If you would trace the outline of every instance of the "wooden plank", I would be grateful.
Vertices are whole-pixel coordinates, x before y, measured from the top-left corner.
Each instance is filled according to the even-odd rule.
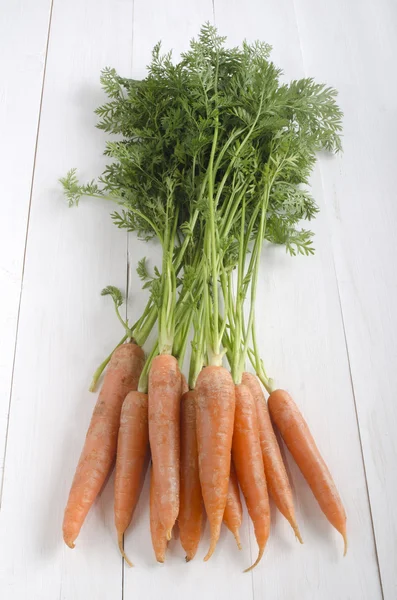
[[[209,598],[236,599],[253,597],[251,576],[242,576],[242,569],[252,563],[247,514],[241,534],[243,550],[239,553],[232,536],[229,531],[223,530],[216,552],[208,563],[202,562],[209,545],[209,533],[207,528],[196,558],[189,564],[185,563],[183,550],[177,539],[171,542],[165,566],[156,564],[151,544],[149,525],[148,494],[148,477],[132,524],[126,536],[125,543],[126,551],[136,566],[133,570],[125,566],[124,574],[124,597],[129,598],[144,593],[145,600],[154,600],[158,598],[177,600]],[[152,48],[157,41],[162,40],[164,52],[173,49],[177,60],[181,51],[186,50],[190,39],[198,34],[201,25],[206,21],[213,19],[212,4],[210,0],[189,2],[174,0],[163,5],[153,0],[136,0],[134,14],[134,38],[133,71],[134,76],[142,78],[145,74],[145,66],[149,63]],[[131,255],[141,256],[146,249],[136,241],[135,235],[130,237]],[[153,260],[156,256],[156,252],[153,248],[149,254]]]
[[[88,1],[82,9],[74,0],[66,4],[55,0],[55,5],[35,181],[16,362],[3,503],[0,524],[0,539],[8,541],[0,546],[0,595],[12,600],[39,599],[121,598],[121,565],[114,540],[111,486],[107,487],[84,528],[75,551],[63,547],[60,532],[62,510],[94,401],[84,390],[90,372],[110,348],[118,334],[112,312],[97,292],[108,283],[121,284],[125,279],[125,237],[108,221],[108,207],[87,200],[76,213],[63,205],[55,180],[72,165],[82,166],[82,177],[96,175],[103,163],[97,154],[105,138],[93,129],[92,109],[103,99],[98,92],[97,74],[103,65],[112,64],[128,75],[131,62],[132,2]],[[341,319],[328,222],[323,200],[320,173],[316,171],[313,189],[324,210],[316,225],[318,253],[314,259],[290,259],[279,249],[269,249],[260,290],[262,352],[271,370],[296,397],[303,409],[336,478],[348,510],[351,551],[344,561],[340,556],[340,540],[331,531],[293,465],[289,460],[298,498],[298,515],[307,544],[296,548],[288,527],[274,511],[274,531],[264,562],[252,575],[241,575],[241,568],[249,563],[255,542],[250,550],[248,529],[243,530],[244,553],[238,554],[229,535],[224,534],[216,556],[205,566],[201,561],[204,544],[197,561],[183,566],[181,550],[172,549],[169,562],[164,568],[155,566],[149,542],[146,489],[127,540],[127,549],[139,565],[133,571],[125,570],[125,597],[165,598],[206,597],[223,599],[255,596],[281,600],[299,595],[305,598],[376,600],[381,597]],[[267,39],[275,45],[275,58],[286,68],[288,76],[301,76],[303,69],[292,4],[286,0],[264,8],[259,0],[242,3],[216,1],[216,18],[221,29],[236,43],[242,37]],[[211,17],[210,7],[198,2],[188,6],[175,1],[163,9],[162,5],[135,2],[135,48],[140,48],[133,75],[142,74],[152,44],[162,36],[166,46],[182,47],[204,20]],[[130,245],[132,263],[143,247]],[[336,173],[332,172],[324,191],[333,184]],[[381,290],[385,284],[370,271]],[[359,340],[363,346],[367,337],[360,332]],[[360,280],[360,290],[369,291]],[[371,328],[376,344],[380,342]],[[355,190],[349,178],[349,190]],[[391,203],[388,214],[394,216]]]
[[[396,124],[397,83],[393,74],[395,70],[397,13],[395,1],[389,0],[344,3],[340,0],[322,5],[310,0],[296,0],[304,63],[307,71],[332,83],[340,91],[340,102],[344,111],[344,153],[335,161],[321,160],[321,168],[327,212],[332,226],[332,239],[359,423],[365,461],[384,596],[387,600],[397,598],[397,516],[395,508],[397,489],[397,474],[396,467],[397,443],[395,432],[397,413],[395,394],[397,383],[397,313],[396,304],[397,282],[395,225],[397,221],[397,206],[395,200]]]
[[[101,155],[106,137],[95,126],[96,118],[92,111],[104,100],[99,83],[100,69],[110,64],[128,74],[131,65],[133,1],[91,0],[84,2],[55,0],[54,5],[35,174],[15,367],[0,527],[0,596],[12,600],[55,600],[117,599],[122,597],[122,564],[113,535],[113,491],[110,483],[90,514],[73,551],[63,545],[61,530],[64,505],[96,397],[87,391],[91,373],[122,334],[109,300],[100,296],[100,289],[111,282],[124,288],[126,279],[126,234],[116,229],[109,218],[109,206],[106,202],[83,200],[79,209],[69,209],[57,181],[70,167],[77,166],[83,179],[96,176],[105,164]]]
[[[0,82],[0,157],[2,188],[2,200],[0,204],[0,329],[1,333],[0,356],[0,498],[6,436],[17,324],[31,186],[43,79],[51,4],[51,0],[39,0],[33,3],[25,0],[17,3],[9,1],[2,4],[0,24],[0,70],[2,74]]]
[[[254,593],[256,597],[281,600],[299,597],[307,599],[379,599],[381,594],[363,466],[342,323],[327,215],[323,200],[320,173],[316,170],[313,179],[313,192],[322,209],[315,225],[317,254],[312,258],[289,258],[281,248],[269,248],[265,251],[258,306],[261,349],[269,370],[280,386],[285,386],[296,399],[307,419],[335,478],[347,510],[350,550],[346,558],[342,559],[342,542],[323,516],[290,456],[288,462],[295,488],[298,517],[305,543],[303,547],[295,544],[288,526],[279,514],[273,513],[275,522],[265,559],[253,574]],[[264,3],[260,0],[247,0],[243,5],[236,1],[216,0],[215,7],[216,22],[221,33],[229,36],[229,42],[236,45],[244,35],[250,40],[259,39],[270,42],[274,47],[273,56],[277,64],[283,67],[287,78],[296,78],[305,75],[301,56],[299,31],[296,25],[293,2],[289,0]]]

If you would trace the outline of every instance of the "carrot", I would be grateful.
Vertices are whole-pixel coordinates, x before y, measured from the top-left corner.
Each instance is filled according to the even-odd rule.
[[[236,408],[232,450],[233,461],[236,469],[237,477],[246,501],[248,511],[253,523],[255,534],[259,548],[258,558],[253,565],[244,571],[247,572],[254,568],[262,558],[270,530],[270,510],[260,442],[255,403],[249,388],[243,384],[238,384],[236,388]]]
[[[181,470],[180,509],[178,520],[181,543],[186,553],[186,563],[194,558],[200,541],[203,518],[203,503],[199,475],[196,424],[196,391],[188,391],[182,396],[181,405]]]
[[[142,349],[134,343],[127,343],[117,348],[112,355],[104,380],[103,385],[94,410],[84,445],[72,484],[64,516],[63,527],[63,535],[65,543],[72,548],[90,508],[94,502],[112,468],[116,454],[117,440],[122,403],[129,391],[137,388],[138,380],[144,364],[144,354]]]
[[[182,372],[181,374],[181,382],[182,380],[181,388],[181,392],[182,396],[189,391],[189,387],[186,378]]]
[[[199,374],[196,386],[197,399],[196,408],[200,482],[206,511],[210,525],[211,536],[210,547],[204,560],[208,560],[214,552],[220,533],[222,521],[227,501],[231,456],[231,451],[235,405],[235,394],[234,385],[231,375],[225,368],[218,366],[207,366]]]
[[[166,530],[159,518],[158,507],[158,496],[156,489],[154,471],[152,465],[151,469],[150,492],[150,527],[152,543],[156,559],[160,563],[165,563],[165,555],[167,548],[167,541]]]
[[[120,552],[130,566],[132,565],[125,553],[123,547],[123,536],[131,521],[141,491],[149,445],[148,420],[148,395],[137,391],[130,391],[125,399],[121,411],[117,450],[115,482],[115,502],[114,507],[116,527]]]
[[[180,410],[181,388],[181,376],[177,361],[172,355],[162,354],[153,359],[149,375],[149,435],[152,458],[154,477],[156,484],[156,492],[158,499],[158,516],[167,533],[167,540],[171,539],[172,530],[179,512],[180,462]]]
[[[242,548],[239,533],[239,529],[241,526],[243,515],[238,483],[234,465],[232,460],[230,471],[229,486],[225,511],[223,517],[223,521],[227,527],[234,535],[239,551]]]
[[[259,434],[263,460],[268,490],[274,501],[278,509],[288,521],[293,529],[298,540],[303,543],[296,520],[292,492],[287,473],[284,464],[277,439],[274,432],[263,391],[257,377],[249,373],[243,373],[242,379],[242,383],[247,386],[250,390],[256,406]]]
[[[310,487],[322,510],[329,521],[342,536],[344,541],[344,556],[347,549],[346,522],[346,514],[337,489],[327,466],[322,458],[307,424],[297,406],[289,394],[283,390],[275,390],[270,395],[268,401],[269,410],[272,418],[294,459]]]

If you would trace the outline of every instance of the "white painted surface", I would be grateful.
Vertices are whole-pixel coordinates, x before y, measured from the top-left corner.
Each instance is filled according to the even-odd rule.
[[[397,439],[395,435],[397,420],[396,390],[397,386],[397,240],[396,236],[397,212],[395,181],[397,122],[397,82],[394,75],[397,52],[397,3],[388,0],[344,3],[340,0],[320,5],[313,0],[297,0],[298,19],[305,68],[317,77],[331,82],[340,92],[340,102],[345,113],[344,126],[344,154],[335,161],[322,160],[320,165],[328,217],[332,238],[336,269],[367,476],[384,593],[386,599],[397,599],[397,518],[396,505],[397,483]],[[320,33],[318,22],[327,24]]]
[[[109,300],[100,296],[101,289],[110,282],[125,287],[127,236],[115,228],[108,216],[109,208],[105,203],[83,202],[77,210],[68,209],[57,181],[71,166],[78,166],[82,178],[94,176],[103,166],[104,134],[94,127],[96,120],[93,110],[104,98],[99,86],[99,70],[108,63],[127,73],[131,66],[133,1],[116,2],[112,0],[54,1],[32,200],[10,416],[3,496],[0,519],[0,597],[9,600],[77,600],[122,598],[122,561],[114,545],[111,485],[107,488],[89,517],[75,552],[69,551],[61,542],[61,525],[65,501],[95,400],[87,390],[91,373],[122,334]]]
[[[349,556],[341,558],[341,541],[325,520],[289,456],[288,461],[296,493],[297,513],[306,544],[299,548],[286,524],[275,511],[273,533],[265,557],[256,571],[244,576],[240,570],[249,563],[256,545],[246,519],[243,533],[244,552],[238,554],[225,531],[215,557],[205,566],[201,560],[205,547],[204,541],[198,559],[187,566],[176,541],[163,568],[154,564],[148,529],[147,488],[125,543],[137,565],[134,570],[124,569],[116,549],[112,524],[112,489],[109,485],[91,513],[73,552],[63,547],[60,531],[64,502],[95,398],[85,391],[91,372],[117,339],[120,333],[109,303],[99,296],[100,289],[110,282],[123,288],[126,282],[127,238],[107,218],[109,206],[84,201],[78,210],[68,210],[55,182],[71,165],[79,167],[82,177],[93,177],[104,163],[100,156],[105,136],[94,128],[93,110],[102,99],[97,79],[101,67],[110,63],[127,75],[143,76],[151,48],[159,38],[179,53],[204,20],[213,20],[211,1],[54,0],[25,265],[0,517],[0,596],[8,600],[63,600],[140,598],[267,598],[268,600],[377,600],[382,597],[362,456],[364,456],[384,597],[388,600],[396,599],[397,519],[393,498],[397,492],[395,435],[397,416],[392,394],[396,384],[396,325],[397,325],[394,225],[397,219],[392,166],[397,158],[395,147],[397,87],[391,75],[396,52],[397,11],[393,0],[324,4],[312,0],[215,0],[215,22],[231,43],[261,38],[274,45],[273,59],[284,68],[288,78],[314,75],[341,90],[340,100],[345,113],[344,153],[341,157],[322,160],[313,177],[313,190],[322,210],[315,225],[317,251],[315,258],[288,258],[282,249],[268,249],[259,294],[261,349],[269,370],[297,398],[338,483],[348,514]],[[32,119],[26,119],[32,130],[26,137],[20,133],[25,163],[18,168],[18,201],[4,219],[2,211],[0,265],[15,264],[20,279],[36,133],[30,122],[38,117],[40,77],[31,103],[37,102]],[[29,51],[40,37],[45,43],[49,14],[43,1],[30,8],[30,22],[17,15],[16,2],[5,0],[0,9],[7,19],[0,20],[11,55],[27,69]],[[6,344],[14,346],[18,296],[9,278],[1,282],[1,314],[12,309],[12,325],[6,330]],[[4,142],[4,128],[11,141],[14,102],[1,102],[1,149],[14,142]],[[8,350],[0,366],[0,390],[8,395],[12,365]],[[127,242],[132,266],[148,249],[131,236]],[[129,313],[138,314],[144,299],[131,286]],[[12,25],[22,38],[18,44],[11,32]],[[6,201],[0,203],[0,211],[8,210]]]
[[[0,170],[1,188],[0,211],[0,291],[1,299],[0,322],[1,341],[0,348],[0,503],[4,457],[17,324],[30,198],[45,60],[51,4],[51,0],[38,0],[34,3],[26,1],[0,3]]]

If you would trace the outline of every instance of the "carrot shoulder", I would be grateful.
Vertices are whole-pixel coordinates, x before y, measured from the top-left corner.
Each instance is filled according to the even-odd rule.
[[[149,374],[149,435],[154,477],[158,502],[157,510],[159,518],[167,532],[167,539],[171,540],[171,533],[179,512],[180,474],[180,411],[181,389],[181,376],[177,361],[173,356],[164,354],[154,357]]]
[[[180,510],[178,518],[179,532],[182,545],[186,553],[186,561],[188,562],[194,558],[200,541],[203,519],[203,502],[199,475],[196,424],[196,391],[188,391],[182,396],[181,405],[181,473],[180,504]]]
[[[117,348],[113,354],[106,372],[102,388],[93,413],[84,445],[72,484],[64,516],[63,527],[63,535],[65,543],[72,548],[87,514],[101,489],[113,465],[116,454],[117,440],[122,403],[130,390],[137,389],[138,382],[144,363],[144,354],[142,348],[130,342]]]
[[[255,534],[259,548],[258,557],[254,564],[245,571],[250,570],[257,566],[263,555],[270,531],[270,509],[259,436],[255,403],[248,387],[240,383],[236,388],[236,408],[232,450],[233,460],[241,488],[246,501],[248,511],[253,523]]]
[[[200,480],[205,508],[210,525],[211,537],[210,548],[204,560],[208,560],[214,552],[219,536],[227,499],[230,469],[235,403],[235,392],[234,385],[231,375],[225,368],[217,366],[207,366],[199,374],[196,386],[197,398],[196,409]]]
[[[329,470],[318,449],[307,424],[297,406],[289,394],[283,390],[275,390],[269,397],[268,402],[269,410],[273,421],[279,430],[285,442],[295,461],[309,485],[322,510],[327,518],[342,536],[344,541],[344,555],[347,550],[346,521],[346,514],[338,492]]]
[[[149,444],[148,421],[148,395],[137,391],[130,391],[125,399],[121,411],[118,437],[115,480],[115,497],[114,504],[115,522],[120,550],[129,565],[132,566],[123,549],[123,535],[130,524],[140,493],[147,462]]]
[[[277,439],[273,429],[265,398],[260,383],[256,377],[249,373],[244,373],[242,377],[242,383],[247,386],[250,390],[256,406],[259,434],[267,485],[269,493],[272,497],[278,509],[289,522],[298,540],[303,543],[296,520],[292,491]]]
[[[241,526],[243,514],[237,478],[234,465],[232,460],[230,471],[229,486],[226,505],[223,520],[228,529],[233,533],[238,547],[241,551],[241,543],[239,534],[239,530]]]

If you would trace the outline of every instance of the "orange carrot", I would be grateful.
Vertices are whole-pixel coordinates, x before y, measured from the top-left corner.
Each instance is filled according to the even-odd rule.
[[[116,527],[120,551],[128,564],[132,566],[123,549],[123,536],[131,521],[141,491],[149,445],[148,420],[148,395],[137,391],[130,391],[125,399],[121,411],[117,448],[115,483],[115,502],[114,506]]]
[[[232,460],[230,471],[229,486],[226,505],[223,520],[228,529],[233,533],[239,550],[241,550],[241,543],[239,533],[239,529],[241,526],[243,515],[238,483],[234,465]]]
[[[259,434],[263,460],[268,490],[274,501],[278,509],[288,521],[293,529],[298,540],[303,543],[296,520],[292,492],[287,473],[284,464],[277,439],[274,432],[263,391],[257,377],[249,373],[243,373],[242,379],[242,383],[247,386],[250,390],[256,406]]]
[[[137,388],[138,382],[144,363],[144,354],[142,349],[134,343],[128,343],[117,348],[112,355],[104,380],[102,388],[93,413],[83,449],[74,477],[65,511],[63,525],[63,535],[65,543],[72,548],[87,514],[101,489],[115,461],[121,406],[128,392]]]
[[[167,539],[171,540],[172,530],[179,512],[180,462],[180,411],[181,389],[181,376],[177,361],[173,356],[164,354],[154,357],[149,374],[149,435],[158,504],[157,508],[159,518],[167,533]]]
[[[166,530],[159,519],[158,508],[158,495],[156,491],[154,472],[152,466],[151,470],[150,491],[150,527],[152,543],[156,559],[160,563],[165,563],[165,555],[167,548],[167,541]]]
[[[199,374],[196,386],[197,399],[196,408],[200,482],[206,511],[210,525],[211,537],[210,548],[204,560],[208,560],[212,556],[219,538],[222,522],[227,500],[230,469],[235,403],[235,394],[234,385],[231,375],[225,368],[217,366],[207,366]]]
[[[310,487],[324,514],[330,522],[342,536],[344,541],[344,556],[347,549],[346,522],[346,514],[338,492],[328,468],[319,452],[308,426],[297,406],[288,393],[283,390],[275,390],[270,395],[268,401],[269,410],[272,418],[294,459]]]
[[[200,541],[203,518],[203,502],[199,477],[198,456],[196,426],[196,391],[188,391],[182,396],[181,405],[181,478],[180,501],[180,510],[178,518],[179,530],[181,542],[186,554],[186,563],[194,558]]]
[[[189,391],[189,387],[186,378],[183,373],[181,373],[182,387],[181,391],[182,395],[183,395]]]
[[[270,510],[259,435],[255,403],[249,388],[243,384],[238,384],[236,388],[236,407],[232,449],[233,461],[236,469],[237,477],[246,501],[248,511],[253,523],[259,550],[257,559],[253,565],[244,571],[247,572],[254,568],[262,558],[270,530]]]

